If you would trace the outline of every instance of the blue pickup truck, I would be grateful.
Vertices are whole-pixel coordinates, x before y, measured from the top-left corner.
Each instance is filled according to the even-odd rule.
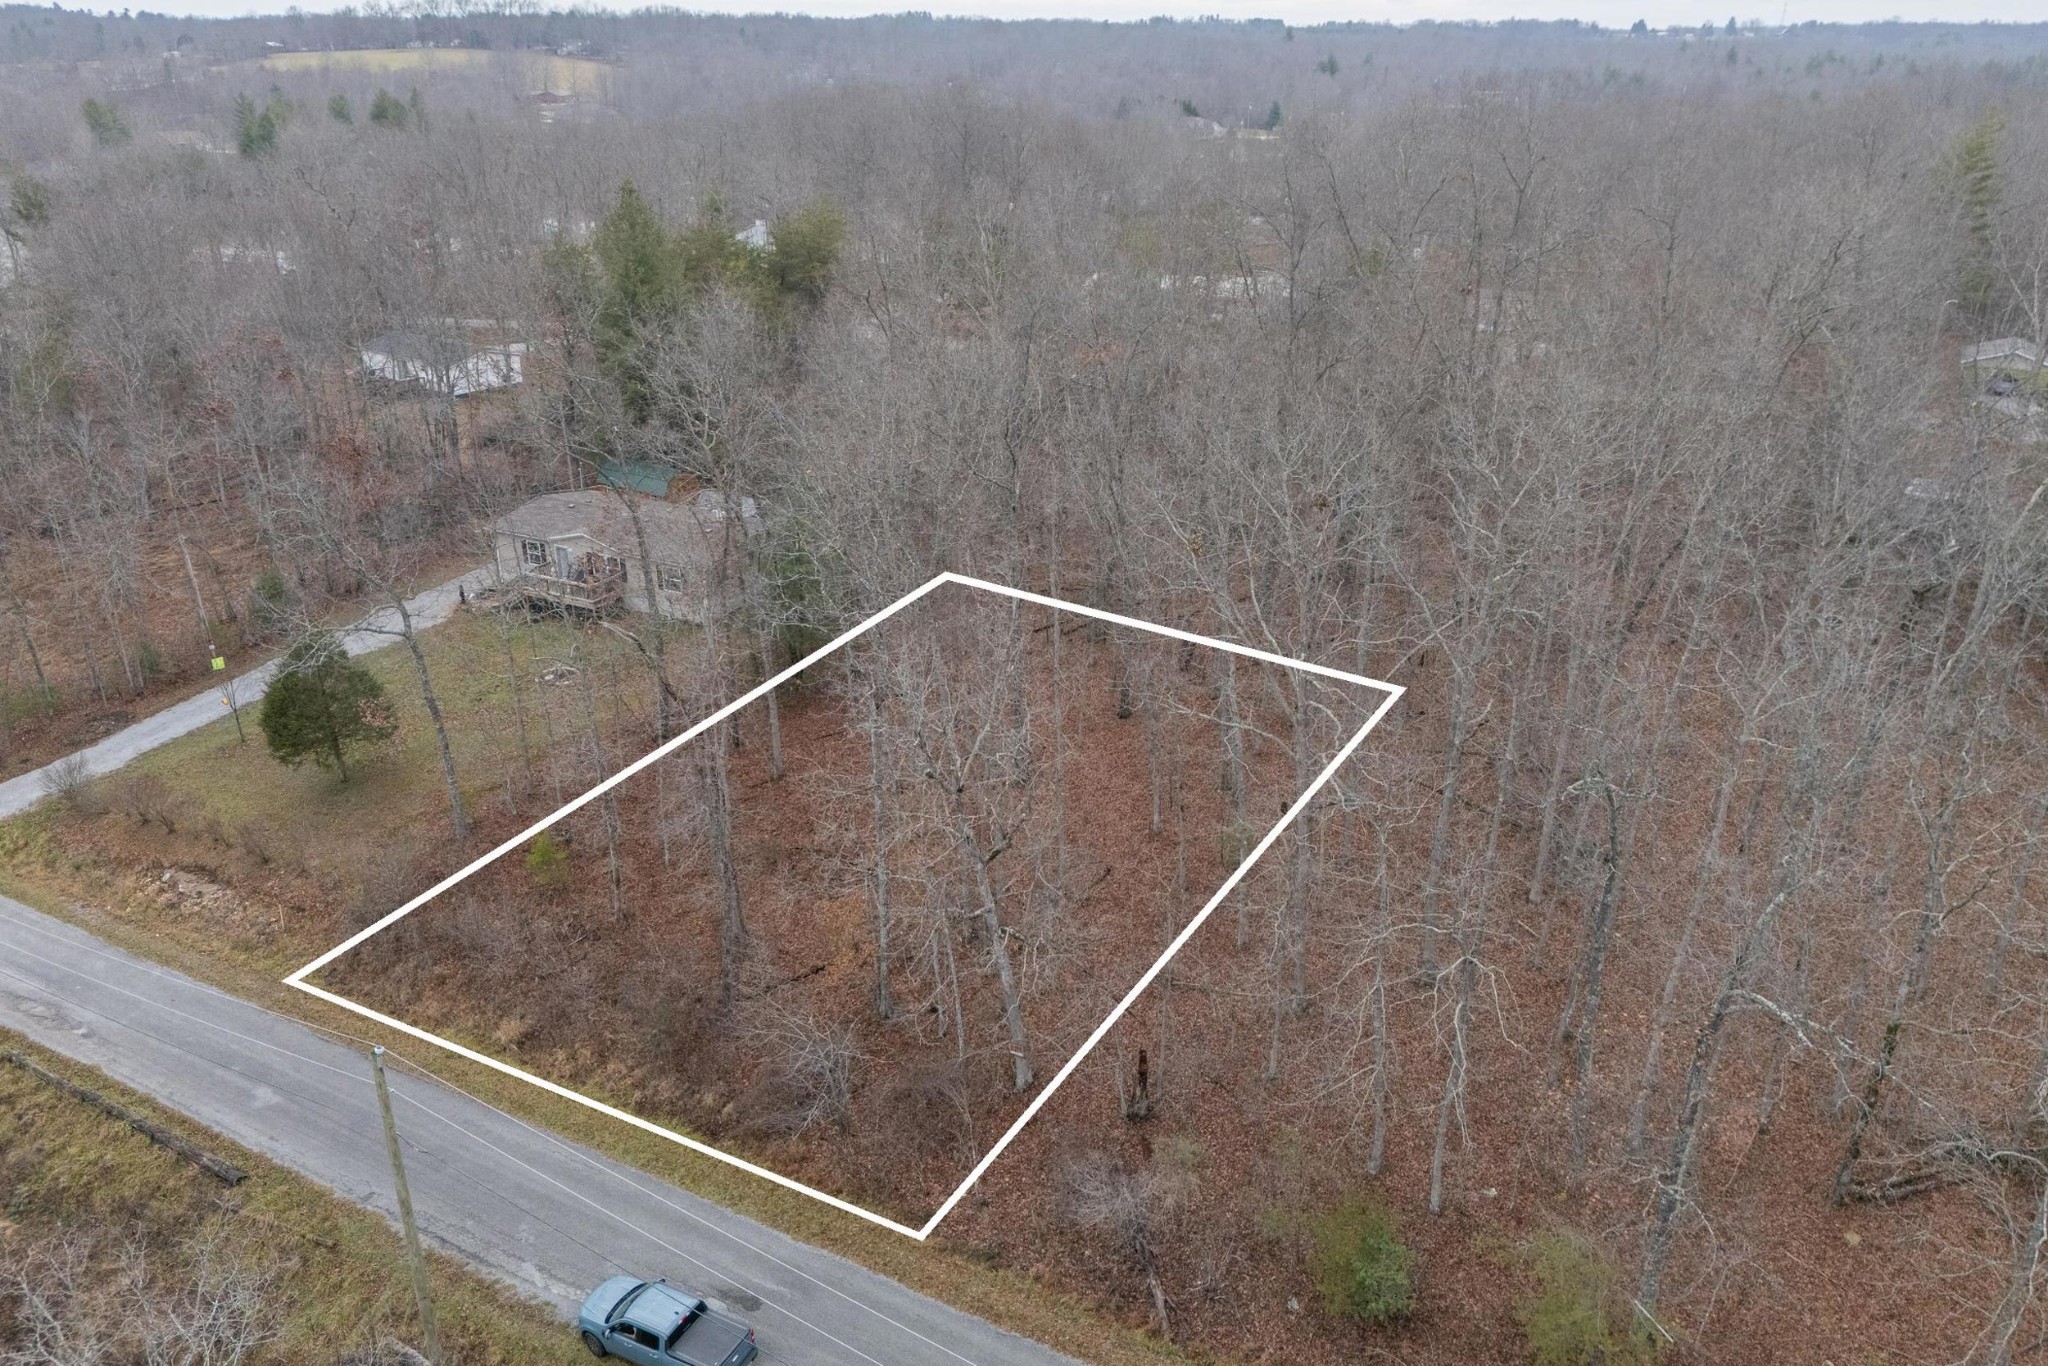
[[[713,1309],[704,1300],[666,1283],[621,1276],[607,1280],[586,1298],[578,1315],[582,1342],[594,1357],[615,1357],[638,1366],[745,1366],[759,1355],[752,1328]]]

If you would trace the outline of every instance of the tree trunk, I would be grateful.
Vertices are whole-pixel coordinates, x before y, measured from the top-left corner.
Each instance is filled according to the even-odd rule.
[[[417,674],[423,700],[434,730],[450,806],[453,838],[459,844],[467,841],[469,825],[462,797],[445,721],[433,687],[430,671],[412,624],[411,616],[401,594],[394,589],[390,595],[400,618],[402,633]]]
[[[744,952],[747,930],[744,918],[740,884],[732,847],[732,815],[727,760],[727,738],[722,726],[704,736],[706,758],[703,765],[711,843],[722,896],[721,949],[721,1006],[729,1011],[735,999],[739,966]]]
[[[874,1006],[878,1017],[886,1021],[893,1016],[890,948],[889,827],[883,770],[880,711],[878,702],[879,682],[874,682],[867,688],[867,721],[870,767],[871,826],[874,843],[874,862],[870,887],[876,936],[876,978],[874,992]]]

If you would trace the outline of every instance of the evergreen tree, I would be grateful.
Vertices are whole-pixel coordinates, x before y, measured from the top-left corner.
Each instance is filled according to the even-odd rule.
[[[268,154],[276,149],[280,125],[279,108],[281,101],[275,100],[259,110],[250,96],[243,94],[236,97],[233,116],[237,150],[241,156],[253,158]]]
[[[820,200],[776,221],[773,231],[773,247],[765,253],[762,267],[779,300],[794,299],[813,304],[822,300],[843,240],[846,224],[844,214],[830,200]]]
[[[1632,36],[1648,36],[1649,30],[1646,21],[1640,18],[1631,25],[1630,32]]]
[[[644,418],[649,400],[648,386],[635,361],[640,331],[672,307],[681,281],[676,249],[661,221],[630,180],[621,184],[617,203],[596,229],[592,245],[600,276],[600,304],[594,320],[592,341],[600,364],[617,382],[629,410]]]
[[[1280,103],[1276,100],[1272,103],[1262,127],[1269,131],[1276,130],[1282,124],[1283,115]]]
[[[294,768],[310,758],[320,768],[334,767],[344,780],[348,779],[347,754],[389,740],[398,728],[380,682],[368,669],[350,659],[335,634],[317,630],[300,639],[288,651],[262,703],[258,721],[272,755]]]
[[[1964,237],[1958,283],[1960,301],[1980,314],[1990,311],[1995,292],[1996,276],[1994,252],[1997,214],[2003,199],[2003,176],[1998,153],[2005,123],[1999,111],[1992,110],[1971,126],[1952,150],[1946,172],[1962,223]]]
[[[112,102],[89,98],[82,103],[81,112],[96,145],[102,147],[116,146],[128,141],[131,134],[117,106]]]
[[[1322,61],[1317,64],[1315,69],[1320,73],[1334,78],[1339,73],[1339,65],[1334,53],[1326,56]]]
[[[345,94],[337,93],[330,97],[327,108],[330,116],[334,121],[346,125],[353,125],[353,112],[351,103]]]
[[[24,172],[13,177],[10,189],[9,206],[13,218],[21,227],[37,228],[48,223],[50,211],[50,193],[46,183]]]
[[[369,113],[370,122],[378,126],[398,130],[406,129],[412,114],[407,104],[380,87],[374,95]]]

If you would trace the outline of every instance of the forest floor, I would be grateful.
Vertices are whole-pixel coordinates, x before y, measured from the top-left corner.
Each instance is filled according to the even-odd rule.
[[[1577,1230],[1627,1265],[1655,1148],[1592,1170],[1580,1195],[1566,1192],[1564,1094],[1551,1080],[1550,1029],[1564,1003],[1577,885],[1561,874],[1556,937],[1542,931],[1549,910],[1501,899],[1497,974],[1477,1031],[1478,1078],[1450,1144],[1444,1212],[1425,1211],[1440,1079],[1441,982],[1389,961],[1391,1034],[1398,1041],[1384,1167],[1369,1172],[1367,1102],[1354,1059],[1364,959],[1324,947],[1307,968],[1318,989],[1301,1013],[1275,1019],[1269,897],[1255,886],[1247,937],[1227,903],[1111,1038],[1076,1073],[923,1249],[473,1068],[485,1095],[971,1310],[1058,1345],[1045,1314],[1081,1305],[1127,1326],[1132,1352],[1149,1317],[1142,1274],[1120,1241],[1079,1225],[1065,1189],[1071,1172],[1108,1167],[1135,1176],[1176,1168],[1188,1195],[1151,1227],[1179,1343],[1217,1359],[1351,1362],[1366,1354],[1441,1363],[1527,1359],[1519,1315],[1532,1290],[1526,1251],[1543,1234]],[[238,989],[263,987],[418,888],[422,870],[397,853],[365,865],[372,850],[425,848],[447,817],[434,766],[417,755],[366,767],[355,793],[318,774],[286,772],[214,727],[154,770],[229,833],[224,845],[205,819],[40,813],[0,829],[15,873],[65,897],[71,919]],[[1959,1285],[1996,1277],[2001,1244],[1970,1191],[1947,1189],[1896,1207],[1827,1207],[1824,1187],[1841,1142],[1825,1067],[1796,1068],[1770,1126],[1737,1105],[1713,1115],[1701,1170],[1710,1225],[1695,1226],[1667,1297],[1666,1325],[1702,1361],[1931,1360],[1973,1331]],[[801,863],[830,804],[746,801],[769,787],[759,718],[746,717],[732,767],[742,832],[762,855],[749,865],[749,895],[763,937],[785,936],[812,1003],[864,998],[870,965],[853,952],[807,950],[860,939],[864,902],[857,880],[837,898],[775,897],[768,884]],[[822,1135],[773,1136],[746,1125],[744,1070],[715,1087],[666,1084],[645,1065],[577,1076],[593,1094],[733,1145],[802,1180],[851,1179],[855,1196],[901,1198],[859,1168],[898,1151]],[[1309,1229],[1318,1214],[1365,1192],[1393,1207],[1417,1259],[1415,1311],[1399,1325],[1362,1330],[1324,1314],[1307,1268]],[[1105,686],[1089,687],[1087,763],[1072,776],[1073,825],[1100,840],[1092,855],[1132,884],[1170,882],[1173,843],[1145,832],[1145,765]],[[509,1002],[445,976],[426,985],[423,1020],[544,1073],[579,1060]],[[452,733],[497,717],[498,766],[507,768],[495,625],[481,618],[443,628]],[[794,793],[798,758],[848,774],[860,760],[833,705],[798,693],[782,709]],[[1658,989],[1653,954],[1617,959],[1604,1038],[1640,1038]],[[1320,886],[1313,913],[1341,928],[1327,946],[1368,941],[1375,898],[1354,881]],[[1399,763],[1402,750],[1433,746],[1427,704],[1372,741],[1354,764]],[[488,745],[457,753],[476,778],[481,835],[520,828],[513,803],[491,803]],[[1150,1048],[1155,1110],[1142,1124],[1125,1120],[1121,1103],[1137,1048]],[[1756,1095],[1768,1050],[1731,1050],[1729,1094]],[[1388,831],[1395,868],[1419,868],[1426,833],[1412,821]],[[265,820],[293,855],[266,861],[229,821]],[[1103,937],[1148,962],[1160,930],[1150,919]],[[1593,1099],[1599,1124],[1621,1127],[1627,1098],[1603,1089]],[[1508,830],[1501,859],[1528,861],[1530,831]],[[1218,880],[1216,855],[1202,850],[1208,888]],[[1626,916],[1622,935],[1650,934],[1649,924]],[[391,675],[393,699],[408,705],[403,676]],[[555,684],[568,719],[576,689]]]
[[[30,1246],[87,1237],[91,1267],[112,1276],[125,1252],[144,1247],[159,1273],[186,1264],[194,1235],[211,1232],[220,1240],[211,1250],[265,1273],[277,1338],[260,1360],[328,1366],[346,1352],[372,1349],[382,1340],[418,1341],[410,1285],[397,1232],[381,1218],[79,1066],[38,1049],[10,1031],[0,1030],[0,1052],[17,1052],[47,1070],[98,1093],[241,1169],[247,1178],[231,1189],[118,1120],[52,1087],[18,1065],[0,1059],[0,1186],[0,1257],[18,1261]],[[452,1359],[476,1366],[523,1366],[581,1360],[581,1348],[547,1307],[526,1302],[486,1277],[436,1253],[429,1266],[444,1346]]]
[[[7,568],[29,622],[54,705],[40,691],[17,619],[0,626],[0,780],[36,769],[280,655],[286,641],[253,625],[247,586],[270,564],[270,555],[255,540],[222,524],[206,538],[213,547],[197,565],[212,630],[202,635],[176,543],[167,541],[146,546],[144,584],[134,608],[140,625],[137,678],[125,680],[104,627],[77,598],[85,576],[30,536],[11,538]],[[408,593],[452,577],[476,565],[477,548],[458,544],[433,548],[404,579]],[[320,602],[314,614],[321,623],[338,627],[357,620],[372,603],[355,596]],[[215,655],[226,660],[223,672],[210,667]]]

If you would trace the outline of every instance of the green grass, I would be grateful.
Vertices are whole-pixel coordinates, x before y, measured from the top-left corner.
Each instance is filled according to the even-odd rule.
[[[523,73],[532,88],[595,96],[609,91],[614,69],[599,60],[530,52],[500,53],[485,49],[360,49],[274,53],[253,60],[262,71],[287,71],[356,70],[378,75],[400,76],[427,70],[481,72],[510,63]]]
[[[404,858],[426,837],[446,828],[448,805],[436,740],[409,650],[397,643],[361,658],[383,684],[400,723],[397,737],[351,764],[348,779],[310,764],[289,768],[271,757],[256,723],[257,706],[242,707],[243,743],[230,716],[139,758],[124,774],[154,775],[170,786],[186,809],[185,816],[239,840],[245,833],[267,837],[267,851],[358,883],[362,874]],[[500,799],[507,779],[521,763],[501,624],[489,616],[460,614],[419,637],[446,725],[465,804],[473,809]],[[511,626],[513,651],[536,764],[546,744],[541,707],[553,703],[558,742],[580,706],[575,684],[557,688],[534,681],[541,671],[574,655],[609,687],[616,676],[630,701],[648,700],[644,668],[616,636],[543,622]]]
[[[417,1342],[416,1318],[397,1234],[383,1219],[113,1083],[102,1075],[36,1048],[9,1031],[0,1030],[0,1051],[18,1051],[71,1082],[92,1088],[245,1170],[249,1178],[230,1191],[121,1122],[46,1084],[14,1064],[0,1061],[0,1182],[5,1218],[31,1237],[74,1231],[96,1233],[116,1244],[140,1232],[160,1243],[175,1242],[206,1220],[220,1219],[228,1235],[256,1260],[278,1268],[282,1337],[259,1359],[279,1363],[331,1363],[340,1352],[384,1336]],[[446,1257],[434,1256],[429,1272],[448,1359],[475,1366],[569,1363],[585,1359],[575,1335],[549,1311]]]

